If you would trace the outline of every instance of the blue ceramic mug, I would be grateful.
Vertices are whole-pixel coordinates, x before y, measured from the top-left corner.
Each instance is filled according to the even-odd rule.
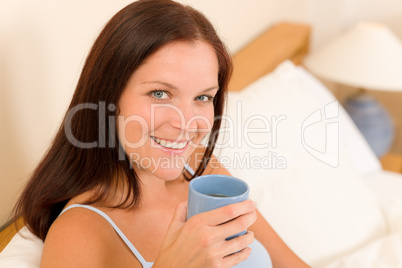
[[[197,177],[190,181],[189,186],[188,202],[187,219],[189,219],[196,214],[212,210],[231,204],[243,201],[249,199],[249,186],[243,181],[232,176],[211,174],[212,175],[205,175]],[[246,230],[225,239],[228,240],[240,235],[244,234],[248,231]]]

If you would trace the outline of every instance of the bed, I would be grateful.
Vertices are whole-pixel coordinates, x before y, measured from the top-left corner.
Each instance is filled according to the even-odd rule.
[[[250,195],[258,204],[259,210],[293,251],[313,267],[402,267],[402,200],[399,196],[402,191],[402,176],[396,173],[383,171],[380,163],[341,106],[330,92],[312,75],[300,65],[308,50],[310,35],[310,26],[282,22],[270,28],[233,56],[235,68],[220,136],[215,154],[234,176],[240,177],[250,185]],[[15,227],[11,225],[0,233],[0,267],[38,267],[40,258],[42,243],[24,228],[20,231],[26,238],[16,235]]]

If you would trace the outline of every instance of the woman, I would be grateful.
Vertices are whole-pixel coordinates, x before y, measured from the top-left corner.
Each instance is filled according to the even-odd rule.
[[[215,142],[220,125],[225,95],[232,68],[229,54],[206,18],[193,9],[169,0],[141,0],[131,4],[116,14],[103,29],[88,56],[66,116],[49,150],[35,171],[16,207],[16,215],[22,215],[31,231],[45,242],[41,263],[41,267],[138,267],[145,266],[162,267],[231,267],[249,258],[261,258],[269,252],[274,266],[301,267],[306,265],[291,252],[257,211],[254,201],[246,201],[197,215],[186,221],[186,204],[189,181],[195,176],[210,173],[229,174],[223,167],[210,165]],[[250,232],[229,241],[224,239],[245,229]],[[253,243],[255,234],[259,254],[254,255],[248,246]],[[208,133],[208,142],[205,148],[199,144]]]

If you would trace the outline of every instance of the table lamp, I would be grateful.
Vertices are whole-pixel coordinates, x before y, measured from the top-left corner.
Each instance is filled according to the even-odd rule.
[[[377,102],[367,91],[371,90],[384,91],[397,91],[402,92],[402,42],[386,27],[378,23],[370,22],[360,22],[350,29],[342,33],[331,42],[306,57],[304,64],[311,72],[322,78],[359,89],[358,93],[347,98],[343,105],[365,138],[377,157],[383,156],[391,147],[394,136],[394,127],[392,119],[386,109]]]

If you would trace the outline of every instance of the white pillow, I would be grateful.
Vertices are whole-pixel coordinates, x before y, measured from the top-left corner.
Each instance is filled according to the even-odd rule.
[[[271,116],[277,117],[278,132],[277,147],[273,148],[270,143],[269,149],[272,153],[279,151],[287,156],[288,163],[306,152],[301,141],[301,130],[303,122],[313,113],[319,110],[323,110],[326,105],[330,106],[337,99],[318,80],[303,68],[295,65],[290,61],[286,61],[277,67],[275,71],[261,78],[240,92],[229,92],[228,101],[226,108],[229,126],[234,125],[233,130],[227,131],[223,130],[221,137],[221,145],[227,145],[229,137],[236,145],[229,148],[225,146],[225,150],[237,151],[238,143],[244,141],[244,137],[239,137],[239,129],[244,130],[244,126],[251,117],[258,114],[268,119],[272,123],[276,122]],[[338,105],[338,117],[331,121],[338,121],[341,125],[339,129],[339,148],[345,150],[349,156],[357,172],[362,175],[371,174],[382,169],[381,164],[343,107]],[[323,121],[305,129],[311,133],[306,133],[305,137],[308,143],[325,151],[325,144],[321,144],[322,148],[316,142],[325,143],[323,132],[325,128],[325,113],[322,111]],[[263,143],[270,142],[274,137],[270,134],[254,134],[251,135],[251,141],[259,141],[262,137]],[[250,127],[264,127],[264,123],[255,117]],[[314,131],[322,132],[314,135]],[[259,153],[266,154],[262,149]],[[315,136],[320,139],[315,141]],[[223,136],[226,136],[223,144]],[[240,121],[238,116],[242,117]]]
[[[40,267],[40,263],[43,247],[43,242],[29,231],[27,227],[23,227],[13,238],[3,251],[0,254],[0,267],[25,268],[36,268]]]
[[[283,63],[272,73],[260,79],[241,92],[229,94],[227,113],[215,154],[234,176],[244,179],[251,187],[250,197],[259,203],[259,210],[288,245],[301,257],[311,265],[318,265],[329,261],[385,234],[387,230],[386,222],[381,212],[380,205],[375,195],[358,176],[380,169],[379,163],[348,116],[329,91],[306,71],[301,67],[297,67],[288,61]],[[243,134],[251,128],[255,129],[247,135]]]

